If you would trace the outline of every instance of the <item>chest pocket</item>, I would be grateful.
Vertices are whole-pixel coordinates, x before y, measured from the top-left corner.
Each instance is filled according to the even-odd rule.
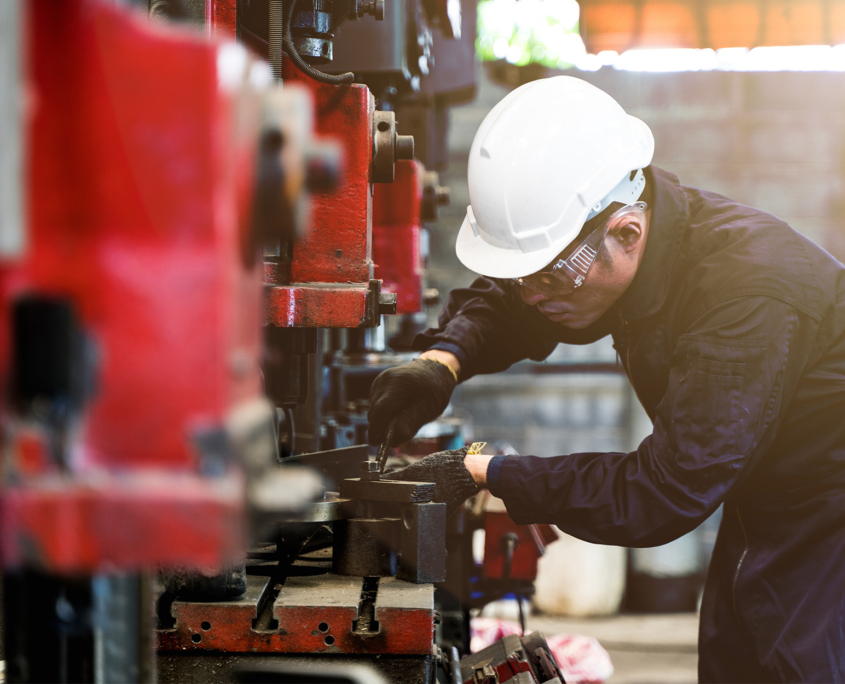
[[[753,447],[761,410],[761,397],[756,396],[753,388],[767,344],[763,342],[726,340],[701,336],[689,336],[680,338],[676,358],[680,363],[674,366],[670,375],[671,420],[668,429],[672,456],[677,466],[693,475],[689,480],[703,489],[717,482],[729,479],[739,471]]]

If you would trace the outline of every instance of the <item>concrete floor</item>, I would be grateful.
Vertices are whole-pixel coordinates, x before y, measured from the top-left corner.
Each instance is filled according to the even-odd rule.
[[[580,634],[595,637],[609,653],[614,667],[614,673],[607,684],[694,684],[697,680],[697,643],[698,615],[694,613],[662,615],[621,615],[604,618],[577,619],[535,615],[529,616],[526,627],[530,630],[538,630],[549,636],[560,633]]]

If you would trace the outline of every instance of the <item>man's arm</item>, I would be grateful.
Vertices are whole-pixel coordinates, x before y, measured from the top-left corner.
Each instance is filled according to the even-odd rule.
[[[486,481],[492,493],[503,499],[512,518],[519,523],[554,523],[569,534],[591,542],[628,546],[650,546],[665,543],[691,530],[708,517],[769,447],[814,347],[818,324],[784,302],[764,297],[744,297],[724,303],[701,317],[680,339],[672,363],[668,391],[658,407],[653,432],[635,452],[579,454],[552,457],[520,456],[495,457],[486,463],[471,461],[465,463],[479,484]]]
[[[465,380],[476,374],[498,372],[523,359],[544,360],[559,342],[582,344],[594,341],[610,333],[609,327],[598,324],[585,331],[572,331],[559,324],[550,321],[534,307],[526,305],[521,299],[517,286],[507,279],[477,278],[469,288],[457,288],[451,292],[440,316],[438,327],[421,333],[414,341],[414,348],[420,351],[429,350],[449,354],[460,369],[459,379]]]

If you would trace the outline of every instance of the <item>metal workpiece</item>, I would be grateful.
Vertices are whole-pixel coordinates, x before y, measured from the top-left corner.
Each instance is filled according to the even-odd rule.
[[[340,488],[340,495],[345,498],[398,503],[423,503],[431,501],[435,488],[435,484],[426,482],[411,482],[396,480],[364,480],[357,478],[350,478],[343,481]]]
[[[375,111],[373,117],[373,181],[377,183],[392,183],[394,179],[394,165],[397,160],[412,160],[414,156],[414,141],[413,136],[399,135],[396,128],[395,112],[391,111]]]
[[[399,518],[355,518],[334,522],[333,557],[333,570],[340,575],[364,577],[368,576],[385,577],[396,575],[398,567],[398,557],[397,552],[400,547],[401,522]]]
[[[396,578],[419,584],[441,582],[446,580],[446,505],[439,503],[423,503],[404,507],[402,511],[402,532],[400,548],[400,561]]]

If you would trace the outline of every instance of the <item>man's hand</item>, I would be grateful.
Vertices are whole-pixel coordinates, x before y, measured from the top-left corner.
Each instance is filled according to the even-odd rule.
[[[402,469],[384,474],[383,479],[401,480],[415,482],[430,482],[435,483],[434,502],[447,504],[447,517],[455,512],[466,499],[478,492],[479,488],[464,463],[466,456],[468,446],[464,448],[436,453],[421,459],[415,463]]]
[[[452,354],[432,350],[410,363],[383,371],[374,381],[370,393],[370,406],[368,414],[369,430],[369,443],[378,444],[383,442],[391,422],[395,419],[393,445],[402,443],[412,438],[423,425],[438,417],[446,408],[457,383],[458,361]],[[441,358],[441,354],[451,358]]]

